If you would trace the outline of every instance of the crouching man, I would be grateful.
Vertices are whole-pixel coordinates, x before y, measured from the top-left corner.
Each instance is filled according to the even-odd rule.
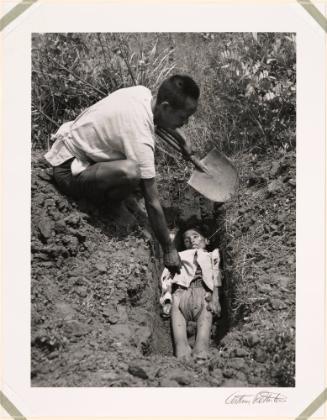
[[[173,273],[180,272],[181,261],[177,251],[171,240],[157,190],[154,158],[155,138],[155,127],[170,129],[176,129],[187,123],[189,117],[196,111],[200,91],[193,79],[188,76],[176,75],[165,80],[160,86],[156,97],[152,96],[150,90],[142,85],[117,90],[84,111],[73,121],[63,124],[55,135],[56,140],[51,149],[45,156],[54,169],[54,179],[62,192],[77,199],[86,199],[115,206],[131,194],[136,188],[140,187],[145,200],[145,204],[151,226],[162,247],[165,266]],[[185,143],[180,146],[188,153],[191,146]]]

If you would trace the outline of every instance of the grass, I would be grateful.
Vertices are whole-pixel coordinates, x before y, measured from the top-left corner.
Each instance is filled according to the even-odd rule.
[[[59,123],[73,119],[84,109],[111,92],[122,87],[143,84],[155,92],[162,81],[172,73],[190,74],[200,85],[201,93],[198,111],[184,130],[200,153],[205,153],[214,146],[228,154],[255,147],[262,153],[271,145],[279,147],[282,141],[287,142],[289,148],[294,147],[295,119],[295,42],[286,34],[263,34],[254,38],[251,34],[159,33],[108,33],[104,34],[86,33],[68,34],[34,34],[32,41],[32,107],[33,147],[45,149],[49,137]]]
[[[122,87],[143,84],[155,91],[162,80],[171,73],[188,73],[200,84],[201,94],[198,110],[184,130],[185,134],[192,142],[196,151],[202,156],[214,146],[231,156],[238,162],[240,179],[260,177],[256,173],[258,158],[264,161],[261,177],[265,178],[270,162],[280,155],[280,149],[286,154],[295,149],[295,50],[294,39],[287,40],[287,34],[263,34],[254,38],[249,34],[136,34],[34,34],[32,46],[32,127],[33,148],[46,150],[51,135],[62,122],[75,118],[82,110],[111,92]],[[282,248],[285,234],[263,239],[265,226],[269,226],[275,216],[264,197],[248,195],[249,187],[243,183],[238,197],[226,210],[222,219],[219,246],[224,253],[224,272],[228,283],[226,292],[230,305],[229,309],[232,325],[240,331],[250,331],[262,327],[263,347],[268,359],[267,365],[270,377],[274,383],[285,386],[294,384],[294,301],[290,302],[289,308],[273,312],[267,303],[270,293],[259,293],[260,287],[272,273],[271,263]],[[159,143],[160,150],[155,151],[159,178],[171,180],[175,177],[186,182],[190,173],[190,167]],[[168,194],[173,204],[178,206],[184,192],[179,182],[170,182],[177,191]],[[292,279],[295,274],[285,262],[286,254],[295,251],[284,247],[283,270],[290,269],[289,275]],[[260,216],[260,207],[268,211],[268,216]],[[268,92],[273,92],[275,99],[265,99]],[[249,210],[250,214],[246,218],[240,210]],[[291,281],[291,293],[294,297],[294,288]],[[251,96],[245,96],[251,86]],[[295,209],[290,207],[290,214],[294,214]],[[296,231],[290,220],[290,227]]]

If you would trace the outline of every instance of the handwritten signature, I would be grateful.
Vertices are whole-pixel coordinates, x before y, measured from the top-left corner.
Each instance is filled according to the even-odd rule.
[[[236,392],[228,396],[225,400],[225,404],[256,404],[277,403],[283,403],[287,402],[287,397],[280,393],[271,392],[267,391],[261,391],[255,394],[243,394]]]

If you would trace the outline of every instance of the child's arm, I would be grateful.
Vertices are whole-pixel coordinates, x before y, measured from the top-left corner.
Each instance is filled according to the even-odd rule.
[[[172,297],[172,292],[171,288],[172,282],[172,278],[171,274],[167,268],[165,268],[162,274],[160,279],[161,287],[161,291],[160,302],[162,309],[162,316],[165,317],[169,317],[171,309]]]
[[[221,308],[219,300],[219,286],[221,286],[221,273],[219,268],[220,258],[219,251],[220,250],[216,249],[211,253],[213,274],[213,288],[212,295],[209,296],[209,301],[207,298],[208,304],[207,309],[211,311],[214,314],[219,317],[221,314]]]
[[[166,291],[166,288],[170,286],[173,276],[172,278],[171,274],[167,268],[164,268],[163,272],[162,273],[160,278],[161,290]]]
[[[207,309],[211,312],[218,317],[220,317],[221,313],[221,308],[219,300],[219,291],[218,286],[214,286],[213,291],[213,292],[207,295],[206,300],[208,302]]]

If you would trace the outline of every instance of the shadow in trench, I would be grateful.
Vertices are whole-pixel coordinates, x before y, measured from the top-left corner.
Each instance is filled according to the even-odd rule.
[[[224,230],[225,228],[225,209],[223,205],[215,205],[211,212],[206,213],[200,217],[197,215],[190,216],[187,220],[180,220],[174,208],[165,209],[169,215],[169,219],[175,221],[169,225],[173,229],[179,229],[185,222],[187,225],[200,223],[208,226],[209,235],[213,235],[210,242],[210,249],[219,248],[221,258],[220,267],[222,275],[222,286],[219,292],[222,311],[220,318],[214,321],[212,332],[212,345],[216,347],[223,338],[228,332],[231,326],[231,305],[233,293],[233,282],[230,277],[230,273],[225,273],[224,268],[226,256],[228,240],[225,236]],[[173,356],[173,351],[172,334],[169,319],[162,319],[160,315],[161,310],[159,302],[160,290],[160,276],[163,269],[162,257],[159,245],[157,243],[153,248],[155,251],[155,259],[153,271],[153,277],[154,281],[158,286],[155,307],[155,318],[151,349],[151,354],[159,354],[167,356]],[[177,250],[179,247],[179,238],[177,238]]]

